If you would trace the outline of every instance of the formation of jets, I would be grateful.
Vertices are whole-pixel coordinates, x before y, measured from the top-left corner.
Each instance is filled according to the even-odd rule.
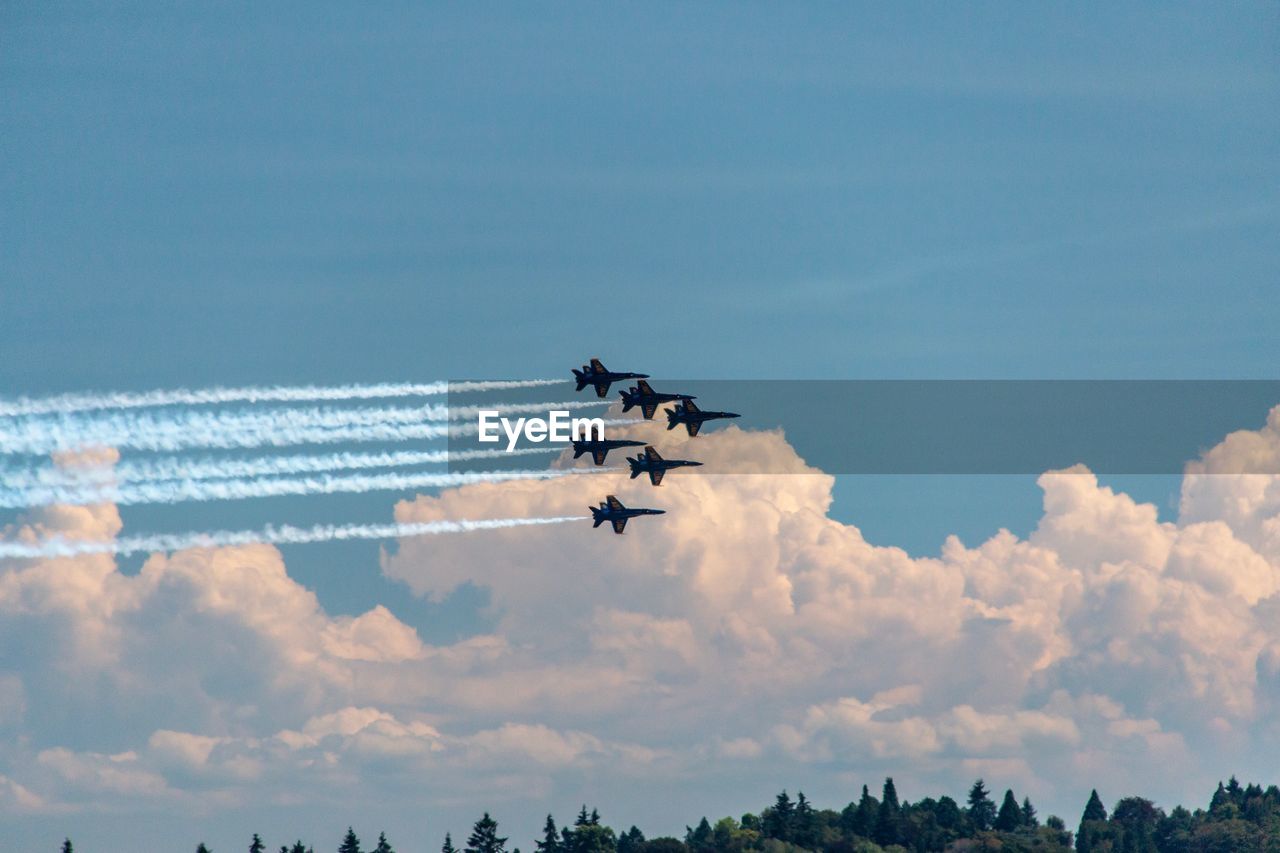
[[[647,381],[649,375],[641,373],[608,371],[597,357],[581,368],[572,370],[579,392],[591,385],[601,399],[606,396],[612,383],[627,380],[638,380],[634,386],[620,392],[625,413],[638,406],[645,420],[653,420],[660,403],[675,403],[675,407],[666,409],[669,430],[683,424],[691,438],[697,436],[703,423],[712,420],[740,417],[736,412],[705,411],[694,405],[694,395],[656,392]],[[702,462],[663,458],[652,445],[645,445],[643,451],[635,457],[628,457],[631,480],[647,473],[652,486],[660,486],[666,471],[674,468],[700,466]],[[595,528],[608,521],[616,534],[622,534],[629,519],[637,516],[665,514],[665,510],[625,507],[615,495],[609,495],[596,507],[590,507]],[[610,450],[623,447],[644,445],[640,441],[607,439],[601,434],[588,439],[573,442],[574,459],[590,452],[595,465],[603,466]]]

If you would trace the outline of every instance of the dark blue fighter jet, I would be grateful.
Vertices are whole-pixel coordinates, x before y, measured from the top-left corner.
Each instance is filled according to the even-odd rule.
[[[635,479],[642,473],[647,473],[653,486],[659,486],[666,471],[673,468],[697,466],[702,466],[701,462],[687,460],[667,459],[662,458],[653,446],[646,446],[645,451],[634,458],[628,457],[628,461],[631,471],[630,475],[631,479]]]
[[[641,409],[644,419],[651,420],[656,412],[658,405],[662,403],[691,400],[696,398],[691,395],[655,392],[646,381],[640,380],[637,384],[627,391],[620,392],[623,403],[623,413],[627,412],[638,405]]]
[[[604,464],[609,451],[617,448],[635,446],[642,446],[644,442],[635,440],[605,439],[601,437],[587,440],[576,440],[572,442],[575,460],[585,453],[591,453],[595,465],[600,466]]]
[[[629,519],[636,516],[665,514],[664,510],[644,508],[626,508],[614,495],[610,495],[596,507],[590,507],[594,521],[593,528],[598,527],[605,521],[610,522],[616,534],[622,534]]]
[[[684,424],[690,437],[697,435],[703,423],[710,420],[741,417],[738,413],[700,410],[692,401],[684,401],[679,403],[672,409],[666,409],[668,420],[668,430],[674,429],[677,425]]]
[[[611,383],[631,379],[648,379],[648,374],[629,372],[613,372],[606,369],[598,358],[592,358],[589,364],[583,366],[581,370],[573,369],[577,384],[576,390],[580,391],[589,385],[594,386],[599,398],[604,398],[608,393]]]

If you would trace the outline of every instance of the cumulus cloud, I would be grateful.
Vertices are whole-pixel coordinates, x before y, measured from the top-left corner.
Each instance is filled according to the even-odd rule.
[[[0,652],[0,726],[22,734],[0,750],[0,808],[16,811],[149,801],[179,801],[197,791],[226,804],[254,801],[287,781],[294,796],[339,796],[364,783],[417,794],[421,773],[444,769],[456,797],[460,778],[487,796],[543,796],[565,777],[607,771],[651,783],[730,771],[774,784],[779,761],[823,772],[891,772],[961,788],[972,775],[991,772],[1045,796],[1110,775],[1146,789],[1175,773],[1195,786],[1237,768],[1220,762],[1274,753],[1273,718],[1280,690],[1280,478],[1239,474],[1243,461],[1280,451],[1279,408],[1261,431],[1233,434],[1188,468],[1176,521],[1103,485],[1081,466],[1043,474],[1044,516],[1025,540],[1005,531],[974,545],[950,537],[936,558],[867,543],[858,528],[829,518],[834,478],[800,460],[782,432],[726,428],[692,439],[642,423],[626,432],[707,464],[696,473],[675,471],[659,489],[618,476],[468,485],[396,504],[396,521],[581,514],[607,492],[669,513],[635,521],[624,537],[569,524],[403,540],[383,556],[383,572],[437,602],[465,583],[488,590],[492,629],[453,644],[429,645],[384,606],[353,616],[332,616],[288,573],[277,549],[264,546],[193,550],[151,557],[136,576],[123,575],[107,555],[0,564],[0,631],[10,652]],[[42,508],[7,535],[108,538],[121,532],[119,514],[106,506]],[[789,474],[743,473],[743,459]]]

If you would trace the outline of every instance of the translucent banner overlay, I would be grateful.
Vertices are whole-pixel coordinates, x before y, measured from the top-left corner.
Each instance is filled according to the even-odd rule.
[[[1263,429],[1271,409],[1280,404],[1280,380],[682,380],[649,379],[654,392],[693,395],[700,410],[737,412],[739,419],[707,421],[692,440],[683,425],[667,430],[670,401],[659,404],[653,421],[641,423],[639,407],[623,414],[619,393],[635,385],[634,379],[613,383],[605,404],[569,410],[569,416],[603,418],[606,438],[637,440],[653,445],[661,454],[696,460],[699,444],[729,426],[751,430],[781,429],[805,462],[831,474],[1036,474],[1081,463],[1099,474],[1182,474],[1186,465],[1235,431]],[[500,428],[498,443],[480,443],[473,408],[492,407],[514,427],[518,417],[547,419],[549,411],[528,411],[534,403],[568,401],[588,404],[599,400],[591,387],[577,393],[570,383],[492,393],[449,392],[456,430],[449,436],[451,470],[517,467],[536,468],[566,464],[552,451],[478,460],[469,452],[456,462],[451,455],[462,451],[505,450],[509,438]],[[1260,450],[1234,473],[1280,474],[1280,452]],[[643,447],[625,447],[609,451],[606,464],[622,466]],[[742,473],[721,464],[686,470],[702,474]],[[515,446],[520,450],[557,446],[521,437]],[[760,473],[760,459],[741,469]],[[576,464],[592,464],[586,455]]]

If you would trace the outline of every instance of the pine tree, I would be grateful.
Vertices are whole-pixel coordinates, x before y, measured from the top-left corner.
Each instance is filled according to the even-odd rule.
[[[74,853],[72,841],[68,838],[66,838],[62,847],[61,853]]]
[[[979,778],[970,789],[967,800],[968,805],[967,814],[974,828],[980,831],[990,829],[996,817],[996,808],[985,787],[983,780]]]
[[[1096,790],[1097,789],[1093,789],[1082,816],[1082,821],[1105,821],[1108,815],[1106,810]]]
[[[856,811],[853,830],[856,834],[865,838],[871,838],[875,833],[879,803],[869,792],[868,786],[864,785]]]
[[[997,816],[994,823],[994,829],[1005,832],[1011,832],[1017,829],[1021,823],[1022,812],[1011,789],[1007,789]]]
[[[1078,853],[1091,853],[1094,847],[1095,836],[1099,835],[1102,827],[1098,826],[1107,820],[1107,813],[1097,792],[1093,789],[1082,815],[1075,842]]]
[[[362,853],[359,840],[354,832],[352,827],[349,826],[348,830],[338,850],[338,853]]]
[[[1211,801],[1210,806],[1210,812],[1218,811],[1221,807],[1230,802],[1230,798],[1226,790],[1220,781]]]
[[[793,817],[792,842],[802,847],[811,848],[816,847],[817,837],[817,829],[814,809],[801,790],[798,794]]]
[[[642,831],[637,827],[633,825],[629,830],[619,835],[617,842],[617,853],[637,853],[645,841],[645,837]],[[549,823],[550,828],[554,828],[554,823]]]
[[[196,849],[196,853],[211,853],[210,849],[202,842],[198,844]]]
[[[548,814],[544,827],[542,840],[535,842],[535,848],[538,853],[560,853],[561,847],[559,833],[552,815]]]
[[[713,830],[708,820],[704,815],[696,827],[686,827],[685,845],[694,853],[711,853],[712,848]]]
[[[475,823],[473,830],[467,842],[465,853],[505,853],[505,843],[508,838],[496,836],[498,825],[486,811],[482,818]]]
[[[899,843],[901,835],[901,808],[892,778],[886,778],[882,791],[882,796],[877,813],[874,831],[872,836],[874,841],[881,846],[886,846]]]
[[[380,832],[377,845],[372,853],[394,853],[394,852],[386,837],[385,832]]]
[[[258,833],[254,833],[252,839],[251,844],[249,849],[249,853],[264,853],[265,849],[265,845]]]
[[[1037,812],[1028,797],[1024,797],[1021,808],[1022,825],[1029,828],[1035,828],[1039,826],[1039,822],[1037,816]]]
[[[443,845],[441,849],[441,853],[458,853],[452,842],[450,833],[446,833],[446,837]]]
[[[791,841],[794,818],[794,806],[787,792],[784,790],[776,796],[774,807],[766,813],[764,824],[764,835],[783,841]]]

